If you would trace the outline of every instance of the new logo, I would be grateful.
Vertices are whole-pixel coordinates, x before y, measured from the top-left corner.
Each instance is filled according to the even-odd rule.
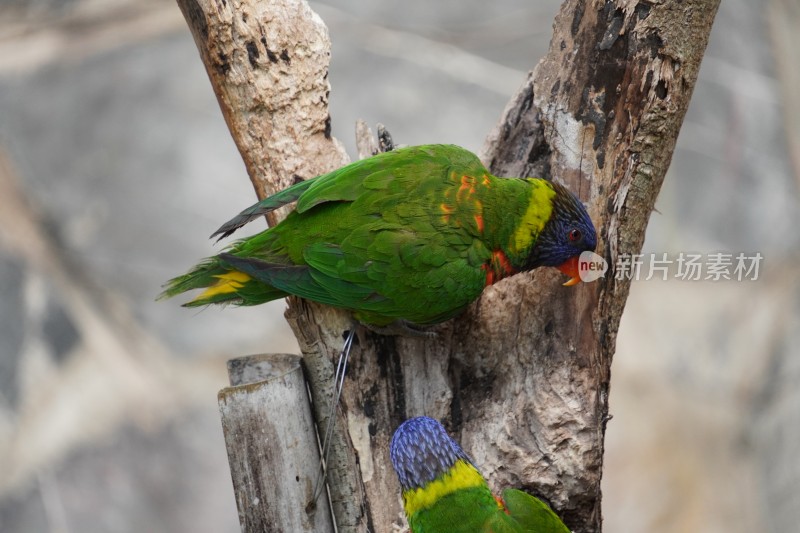
[[[591,251],[584,251],[579,257],[578,263],[579,269],[579,277],[584,282],[592,282],[604,276],[608,269],[608,264],[603,257]]]

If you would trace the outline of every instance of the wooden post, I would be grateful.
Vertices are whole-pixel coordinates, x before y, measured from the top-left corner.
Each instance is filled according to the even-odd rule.
[[[319,451],[299,356],[287,354],[264,354],[233,359],[227,363],[231,385],[218,393],[219,406],[242,533],[285,532],[334,532],[327,494],[323,493],[314,506],[310,504],[320,466]]]

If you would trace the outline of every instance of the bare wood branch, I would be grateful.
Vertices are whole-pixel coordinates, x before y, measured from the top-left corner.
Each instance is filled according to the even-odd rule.
[[[353,326],[352,319],[340,311],[295,298],[289,298],[290,306],[285,315],[298,340],[311,391],[314,413],[320,433],[327,427],[334,393],[334,370],[332,362],[338,356],[342,341],[341,334]],[[348,421],[344,413],[337,411],[337,418],[329,444],[330,448],[326,463],[326,472],[336,524],[340,533],[373,530],[368,527],[368,512],[365,492],[361,479],[357,454],[348,431]]]
[[[356,143],[359,159],[363,159],[377,154],[379,151],[377,139],[365,121],[359,119],[356,124]]]
[[[494,172],[545,175],[566,184],[588,202],[603,245],[599,251],[612,266],[619,255],[639,253],[649,217],[672,155],[679,130],[690,99],[717,7],[718,0],[660,4],[571,0],[564,4],[556,20],[550,50],[504,113],[503,119],[488,139],[484,157]],[[484,435],[498,434],[497,446],[487,448],[483,468],[491,465],[497,485],[523,485],[550,498],[574,531],[599,531],[603,440],[607,420],[610,370],[619,323],[630,285],[629,279],[616,280],[612,270],[605,280],[566,293],[551,282],[538,282],[550,274],[536,272],[532,286],[514,278],[500,295],[490,293],[481,303],[479,323],[507,330],[516,324],[508,318],[518,314],[522,345],[509,346],[513,357],[505,356],[499,370],[515,374],[501,386],[532,391],[527,400],[515,400],[509,393],[498,404],[514,410],[514,415],[503,415],[503,410],[489,409],[465,426],[467,446],[482,447],[474,430],[481,427]],[[492,351],[471,354],[470,366],[492,359]],[[523,292],[519,302],[509,300],[516,291]]]
[[[330,88],[327,77],[330,52],[329,36],[322,20],[301,0],[237,1],[177,0],[191,29],[226,121],[244,161],[259,198],[291,185],[295,180],[309,178],[342,166],[348,159],[342,145],[330,136],[330,118],[327,105]],[[281,217],[272,217],[269,221],[273,224]]]
[[[327,104],[330,87],[327,78],[331,43],[325,25],[303,0],[237,1],[177,0],[189,25],[228,126],[244,161],[259,199],[288,186],[296,180],[312,177],[337,168],[348,161],[341,143],[331,137]],[[287,317],[303,350],[317,423],[324,427],[327,422],[334,375],[331,359],[337,355],[341,342],[334,328],[349,323],[345,314],[291,298]],[[342,419],[336,424],[328,466],[332,505],[340,532],[365,531],[365,504],[357,473],[357,459],[346,431],[346,422]],[[287,209],[268,215],[268,223],[274,224],[287,213]]]
[[[497,488],[521,487],[549,500],[575,532],[601,531],[600,488],[604,431],[607,420],[610,364],[629,282],[612,278],[570,289],[561,288],[558,274],[543,271],[514,277],[490,288],[464,316],[438,327],[439,337],[432,340],[382,337],[360,330],[342,401],[349,435],[342,435],[338,445],[354,447],[340,457],[351,478],[332,476],[331,484],[348,483],[352,500],[333,501],[335,513],[350,512],[342,531],[390,531],[401,513],[399,490],[386,452],[392,431],[405,417],[424,414],[445,420]],[[659,3],[629,1],[567,0],[556,20],[550,51],[511,102],[497,128],[489,136],[484,158],[496,174],[548,176],[565,183],[587,201],[601,237],[601,252],[612,265],[620,254],[640,251],[647,222],[668,165],[699,67],[719,0],[693,0]],[[224,113],[260,196],[289,184],[294,175],[308,178],[345,162],[340,145],[325,135],[327,119],[327,36],[319,19],[299,0],[222,2],[178,0],[191,26]],[[325,398],[333,372],[328,359],[339,352],[342,331],[350,326],[341,313],[291,299],[288,315],[308,363],[313,360],[315,401]]]

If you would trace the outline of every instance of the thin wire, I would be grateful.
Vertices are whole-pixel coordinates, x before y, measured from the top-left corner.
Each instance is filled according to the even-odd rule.
[[[320,470],[315,485],[313,500],[315,503],[323,491],[323,487],[325,486],[324,479],[327,472],[327,466],[330,449],[330,441],[335,423],[337,409],[341,397],[347,365],[355,333],[355,325],[349,331],[338,359],[334,380],[334,391],[322,443],[322,460],[320,464]]]

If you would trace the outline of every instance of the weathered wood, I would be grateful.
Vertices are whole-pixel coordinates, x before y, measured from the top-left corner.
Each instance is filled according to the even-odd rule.
[[[343,334],[353,326],[352,319],[345,314],[329,307],[320,306],[305,300],[290,298],[290,307],[286,313],[286,317],[295,334],[303,356],[303,363],[307,373],[312,400],[312,407],[320,434],[327,428],[334,394],[334,361],[338,358],[343,342]],[[337,419],[328,443],[329,449],[326,462],[326,474],[336,526],[340,533],[368,532],[365,492],[358,467],[359,460],[348,429],[348,419],[338,408],[334,415]]]
[[[356,145],[358,152],[358,158],[363,159],[375,155],[379,152],[378,142],[372,131],[364,120],[359,119],[356,123],[355,135],[356,137]]]
[[[229,362],[229,373],[232,386],[219,391],[218,400],[242,533],[282,532],[334,532],[330,508],[325,493],[312,505],[314,486],[320,467],[320,460],[315,431],[308,401],[308,395],[299,356],[284,354],[270,354],[239,358]]]
[[[618,327],[630,286],[630,279],[615,279],[613,267],[619,255],[640,253],[647,223],[669,165],[718,6],[718,0],[651,3],[568,0],[556,18],[550,50],[509,105],[487,143],[484,159],[496,174],[543,175],[566,184],[586,201],[601,240],[598,251],[612,265],[605,279],[565,292],[555,283],[550,272],[535,272],[532,283],[516,277],[483,298],[471,321],[456,321],[456,336],[472,347],[459,362],[489,383],[490,402],[476,397],[476,388],[462,392],[461,408],[471,412],[461,439],[497,486],[520,486],[545,496],[562,514],[566,522],[576,533],[602,530],[600,485],[611,366]]]
[[[610,279],[569,289],[561,287],[559,274],[545,271],[514,277],[488,289],[464,316],[436,328],[439,337],[429,340],[378,336],[360,329],[344,391],[342,407],[350,435],[339,435],[336,446],[352,444],[351,453],[342,452],[339,472],[331,471],[332,490],[342,490],[336,520],[348,512],[340,530],[390,532],[401,514],[397,483],[386,452],[392,431],[405,417],[424,414],[442,419],[498,489],[515,485],[549,500],[575,532],[601,531],[600,483],[611,364],[618,327],[630,281]],[[719,0],[653,3],[624,0],[567,0],[556,19],[550,51],[512,101],[487,142],[484,159],[498,175],[541,175],[564,182],[587,202],[600,236],[600,252],[612,264],[620,254],[638,252],[686,110]],[[190,23],[225,116],[259,194],[284,187],[297,174],[304,178],[329,170],[344,160],[340,145],[324,136],[327,120],[327,36],[321,22],[302,1],[231,1],[217,5],[205,0],[178,0]],[[329,358],[337,356],[348,321],[342,314],[291,298],[287,314],[306,358],[315,403],[328,397],[333,373]],[[295,72],[296,62],[307,61],[311,64]]]
[[[509,486],[524,488],[549,500],[575,532],[601,531],[600,485],[611,364],[619,322],[629,288],[629,280],[610,278],[568,289],[559,286],[560,275],[544,270],[514,277],[486,290],[481,300],[463,316],[438,328],[437,340],[381,339],[368,335],[352,358],[351,386],[344,390],[352,438],[369,430],[371,445],[357,448],[368,501],[390,501],[398,491],[385,451],[392,429],[406,416],[425,414],[445,420],[497,489]],[[483,160],[499,175],[540,175],[564,182],[586,201],[601,238],[599,252],[613,265],[620,254],[640,252],[649,216],[670,160],[694,84],[718,3],[714,0],[658,4],[566,1],[555,23],[551,50],[512,100],[488,141]],[[400,506],[370,506],[377,531],[398,514]]]
[[[348,159],[343,146],[330,135],[328,66],[330,54],[330,42],[326,26],[304,0],[233,0],[220,2],[212,0],[176,0],[191,30],[227,124],[243,159],[259,198],[286,187],[301,179],[306,179],[342,166]],[[267,216],[272,225],[287,213],[287,208]]]
[[[330,135],[330,118],[327,105],[330,86],[327,79],[331,43],[325,25],[304,0],[231,0],[224,2],[209,0],[176,0],[191,30],[224,117],[242,157],[259,199],[299,180],[315,176],[342,166],[349,160],[342,145]],[[291,298],[287,318],[293,327],[304,355],[316,421],[321,428],[326,426],[332,397],[334,368],[331,359],[336,357],[341,346],[342,327],[346,328],[351,319],[344,313]],[[365,503],[356,466],[358,460],[346,430],[346,421],[342,417],[334,428],[327,472],[333,508],[340,533],[365,531]],[[288,213],[287,207],[268,215],[268,223],[273,224]]]

